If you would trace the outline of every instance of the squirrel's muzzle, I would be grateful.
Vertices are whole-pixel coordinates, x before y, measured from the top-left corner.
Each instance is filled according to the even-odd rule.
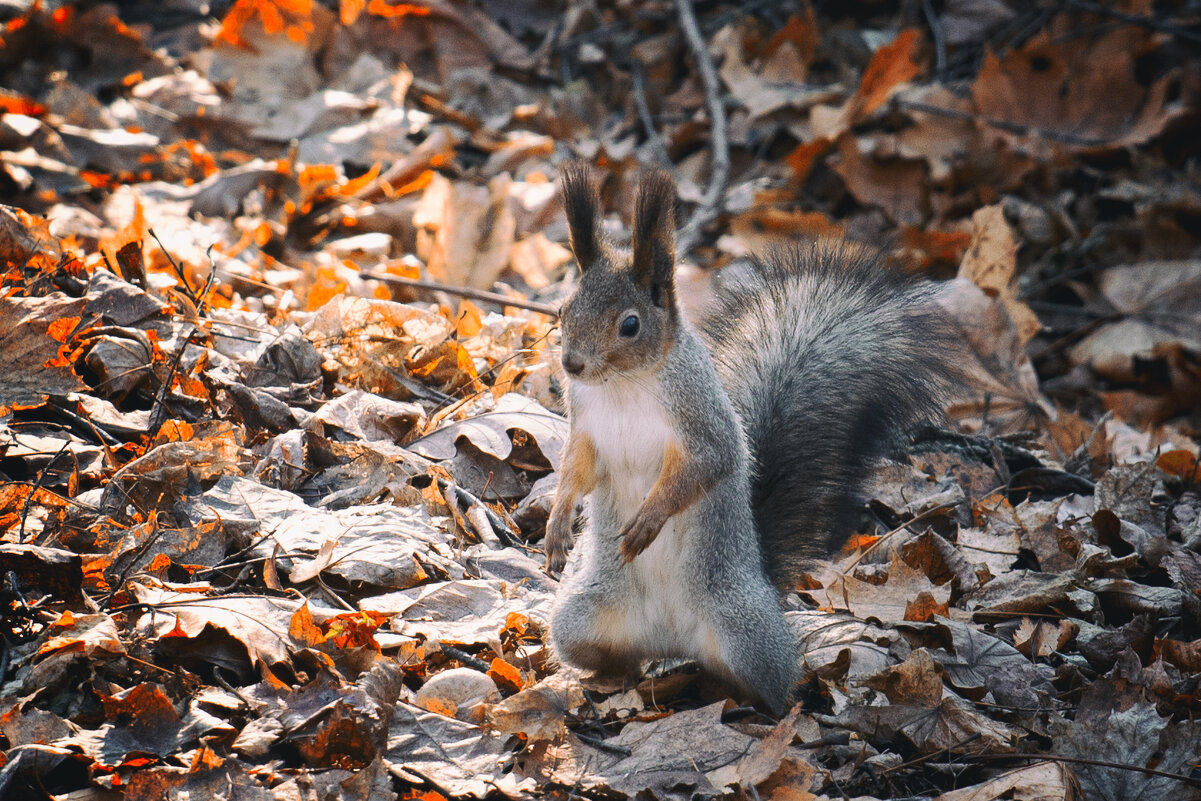
[[[561,360],[564,370],[569,374],[573,376],[578,376],[585,370],[585,364],[584,360],[573,354],[563,353]]]

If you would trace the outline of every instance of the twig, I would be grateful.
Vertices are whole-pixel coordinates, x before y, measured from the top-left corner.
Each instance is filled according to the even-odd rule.
[[[731,22],[757,13],[762,10],[781,10],[781,5],[794,6],[800,4],[781,4],[780,0],[742,0],[735,9],[713,15],[706,21],[702,27],[708,33],[716,32]]]
[[[730,168],[730,157],[725,110],[721,99],[719,79],[696,18],[691,0],[675,0],[682,29],[699,71],[706,98],[710,121],[710,142],[712,151],[709,184],[700,203],[677,236],[677,251],[679,255],[686,255],[698,238],[702,227],[717,217],[719,204],[724,192]]]
[[[351,605],[343,599],[330,587],[325,583],[319,572],[314,578],[320,590],[331,600],[337,605],[341,606],[344,610],[352,612],[356,611],[355,607]]]
[[[154,439],[167,419],[168,409],[166,403],[166,399],[185,351],[192,342],[193,338],[198,332],[195,326],[191,326],[186,337],[172,360],[167,376],[161,385],[155,397],[155,407],[151,413],[147,435],[148,442]]]
[[[498,293],[466,287],[462,287],[431,281],[366,271],[361,271],[360,278],[371,280],[377,280],[409,287],[438,291],[471,299],[530,310],[554,317],[558,317],[558,307],[529,300],[517,299]]]
[[[1201,788],[1201,779],[1182,774],[1174,773],[1140,766],[1086,758],[1065,756],[1053,754],[1021,753],[1019,754],[988,754],[964,755],[959,758],[974,761],[998,761],[1014,759],[1055,761],[1073,764],[1078,764],[1130,771],[1177,780]]]
[[[431,418],[449,406],[462,402],[468,402],[488,392],[490,388],[484,387],[461,398],[457,397],[472,384],[465,384],[450,394],[442,394],[442,398],[430,414]],[[480,382],[519,356],[534,352],[532,348],[550,336],[554,329],[553,327],[548,329],[531,343],[529,347],[517,349],[508,356],[477,376]]]
[[[639,118],[645,130],[648,142],[654,151],[657,159],[664,165],[671,165],[670,157],[662,140],[655,127],[653,118],[646,97],[644,72],[641,62],[634,60],[632,64],[634,99]]]
[[[449,657],[458,661],[468,667],[481,672],[487,673],[491,668],[490,664],[483,660],[473,656],[462,650],[451,646],[442,645],[441,648],[442,653]]]
[[[181,267],[167,250],[155,232],[153,228],[149,228],[148,232],[158,245],[179,279],[182,285],[184,293],[194,305],[198,305],[198,300],[183,272]]]
[[[949,754],[953,749],[960,748],[973,742],[983,736],[979,733],[975,733],[958,742],[928,754],[921,756],[898,765],[887,768],[879,771],[879,775],[885,775],[908,767],[935,759],[945,754]]]
[[[572,734],[581,741],[593,747],[606,752],[625,757],[630,756],[632,752],[627,747],[609,743],[604,740],[578,732],[573,731]]]
[[[945,73],[947,60],[946,55],[946,43],[942,25],[933,7],[931,0],[923,0],[922,5],[932,36],[935,48],[936,64],[935,71],[936,77],[941,81]]]
[[[1182,26],[1174,23],[1158,19],[1153,16],[1132,14],[1084,0],[1067,0],[1067,5],[1078,10],[1112,18],[1129,25],[1145,27],[1174,36],[1196,42],[1201,42],[1201,35]]]
[[[859,562],[884,542],[899,532],[908,528],[928,517],[955,508],[959,503],[957,502],[938,505],[916,515],[914,517],[882,535],[872,542],[857,555],[854,560],[843,569],[844,574],[848,572],[860,563]]]
[[[89,418],[86,418],[67,408],[65,398],[51,396],[48,400],[47,404],[55,413],[65,417],[72,422],[74,426],[62,426],[62,430],[78,433],[82,436],[85,432],[93,435],[102,445],[115,446],[120,445],[122,441],[106,431]]]
[[[437,479],[440,488],[445,492],[453,487],[454,495],[459,502],[467,507],[477,506],[483,509],[491,529],[505,547],[521,547],[522,543],[520,543],[502,518],[485,504],[482,500],[463,488],[444,479]]]
[[[36,482],[23,502],[18,538],[18,543],[24,543],[25,535],[26,521],[32,501],[42,487],[43,482],[54,464],[71,443],[71,439],[66,439],[58,451],[40,472]]]
[[[1100,139],[1079,136],[1055,130],[988,117],[973,113],[894,97],[891,102],[898,108],[932,114],[967,121],[975,121],[1019,135],[1034,134],[1047,140],[1078,147],[1104,147],[1117,139]]]

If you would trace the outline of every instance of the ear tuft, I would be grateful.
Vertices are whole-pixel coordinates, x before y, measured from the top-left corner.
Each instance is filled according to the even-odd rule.
[[[656,305],[668,306],[674,303],[675,225],[676,186],[672,177],[663,170],[653,170],[645,175],[640,182],[632,233],[633,267],[635,277],[639,284],[649,289]]]
[[[570,246],[582,272],[595,263],[599,256],[601,247],[600,200],[590,167],[584,161],[572,161],[561,169],[561,190],[569,228]]]

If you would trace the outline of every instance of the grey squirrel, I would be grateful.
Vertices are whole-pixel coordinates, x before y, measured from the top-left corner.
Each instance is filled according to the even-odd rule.
[[[929,288],[883,269],[871,252],[798,247],[781,251],[717,290],[715,304],[696,329],[682,316],[675,288],[675,184],[665,172],[650,172],[639,182],[630,249],[617,249],[602,236],[600,199],[587,167],[573,162],[561,175],[571,248],[581,271],[577,290],[559,312],[570,427],[545,539],[546,567],[554,575],[563,570],[572,543],[577,504],[590,496],[589,521],[558,591],[550,622],[550,641],[558,658],[583,669],[622,673],[636,670],[644,658],[688,657],[781,714],[788,708],[799,672],[796,641],[783,616],[779,593],[791,589],[800,564],[836,546],[856,508],[856,496],[874,461],[896,442],[900,433],[935,410],[943,368],[942,331]]]

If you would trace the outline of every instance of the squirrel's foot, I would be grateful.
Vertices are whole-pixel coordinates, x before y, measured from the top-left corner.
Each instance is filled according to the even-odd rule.
[[[628,564],[654,542],[666,523],[666,519],[660,515],[647,509],[644,504],[635,515],[622,529],[622,539],[619,549],[624,563]]]
[[[570,514],[558,513],[554,509],[548,520],[544,542],[545,557],[545,569],[553,576],[559,576],[564,568],[574,540],[572,527],[573,521]]]

